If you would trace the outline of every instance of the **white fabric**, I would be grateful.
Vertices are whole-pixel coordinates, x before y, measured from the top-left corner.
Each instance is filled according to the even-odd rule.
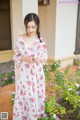
[[[39,41],[39,39],[30,47],[21,37],[18,37],[17,41],[16,39],[16,47],[14,57],[13,57],[15,62],[19,68],[19,75],[18,82],[16,86],[16,92],[14,104],[13,111],[13,120],[37,120],[39,117],[39,115],[44,113],[44,109],[45,95],[45,77],[43,69],[43,65],[47,60],[47,54],[46,43],[44,39],[42,38],[41,37],[42,42]],[[37,57],[35,56],[40,55],[41,57],[41,63],[37,63],[35,62],[31,64],[30,64],[26,62],[21,62],[21,60],[20,60],[22,56],[28,56],[26,57],[32,56]]]

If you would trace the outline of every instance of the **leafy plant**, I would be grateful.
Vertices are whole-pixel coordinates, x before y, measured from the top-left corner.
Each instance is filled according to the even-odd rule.
[[[4,73],[0,74],[0,76],[3,80],[4,81],[0,83],[0,87],[1,85],[3,88],[3,86],[11,84],[15,82],[15,75],[14,71],[10,71],[9,73]]]
[[[49,63],[44,66],[44,70],[46,78],[46,83],[47,87],[46,92],[46,94],[48,90],[49,96],[47,93],[46,97],[47,95],[46,99],[45,104],[45,113],[43,115],[42,114],[38,120],[80,120],[80,67],[79,65],[72,75],[70,71],[71,67],[70,65],[66,67],[66,69],[62,71],[60,69],[60,61],[53,61]],[[13,95],[11,101],[12,105],[14,104],[13,100],[14,96]]]
[[[11,84],[15,82],[15,77],[14,66],[14,62],[12,61],[7,61],[9,62],[1,63],[0,64],[0,85],[1,87]]]
[[[56,119],[55,120],[59,119],[62,120],[66,119],[67,120],[79,120],[80,118],[80,113],[79,115],[80,107],[80,69],[79,65],[78,67],[74,73],[72,74],[70,74],[70,70],[71,66],[69,64],[64,71],[62,71],[58,68],[60,67],[56,67],[55,72],[53,68],[53,72],[52,69],[53,64],[46,64],[48,65],[43,68],[45,68],[45,72],[46,78],[48,85],[48,90],[50,90],[50,93],[48,97],[46,102],[45,103],[45,113],[47,117],[46,119],[48,120],[52,119],[52,120]],[[40,120],[43,120],[43,117],[41,117]],[[53,116],[56,115],[56,116],[54,119]],[[50,85],[50,89],[49,87]]]
[[[14,104],[15,93],[13,91],[11,98],[9,102],[11,105],[15,105]]]

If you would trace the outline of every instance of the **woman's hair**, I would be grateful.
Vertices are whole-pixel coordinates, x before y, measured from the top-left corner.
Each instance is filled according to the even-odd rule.
[[[28,24],[28,22],[34,21],[37,26],[37,32],[36,30],[39,40],[41,41],[39,42],[43,42],[40,40],[40,34],[39,30],[40,22],[38,15],[34,13],[30,13],[26,15],[24,19],[24,24],[26,28]]]

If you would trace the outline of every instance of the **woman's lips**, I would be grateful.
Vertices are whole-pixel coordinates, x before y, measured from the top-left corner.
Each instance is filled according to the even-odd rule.
[[[29,33],[32,34],[32,32]]]

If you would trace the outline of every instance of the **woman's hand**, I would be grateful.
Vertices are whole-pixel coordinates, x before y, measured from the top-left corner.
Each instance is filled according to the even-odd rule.
[[[21,61],[29,62],[27,63],[33,63],[34,62],[32,58],[33,57],[23,57],[22,56]]]
[[[40,63],[41,61],[41,56],[40,55],[35,58],[34,59],[35,62]]]
[[[23,57],[22,56],[21,61],[24,61],[30,63],[34,63],[35,62],[40,63],[41,61],[41,56],[39,55],[36,57]]]

